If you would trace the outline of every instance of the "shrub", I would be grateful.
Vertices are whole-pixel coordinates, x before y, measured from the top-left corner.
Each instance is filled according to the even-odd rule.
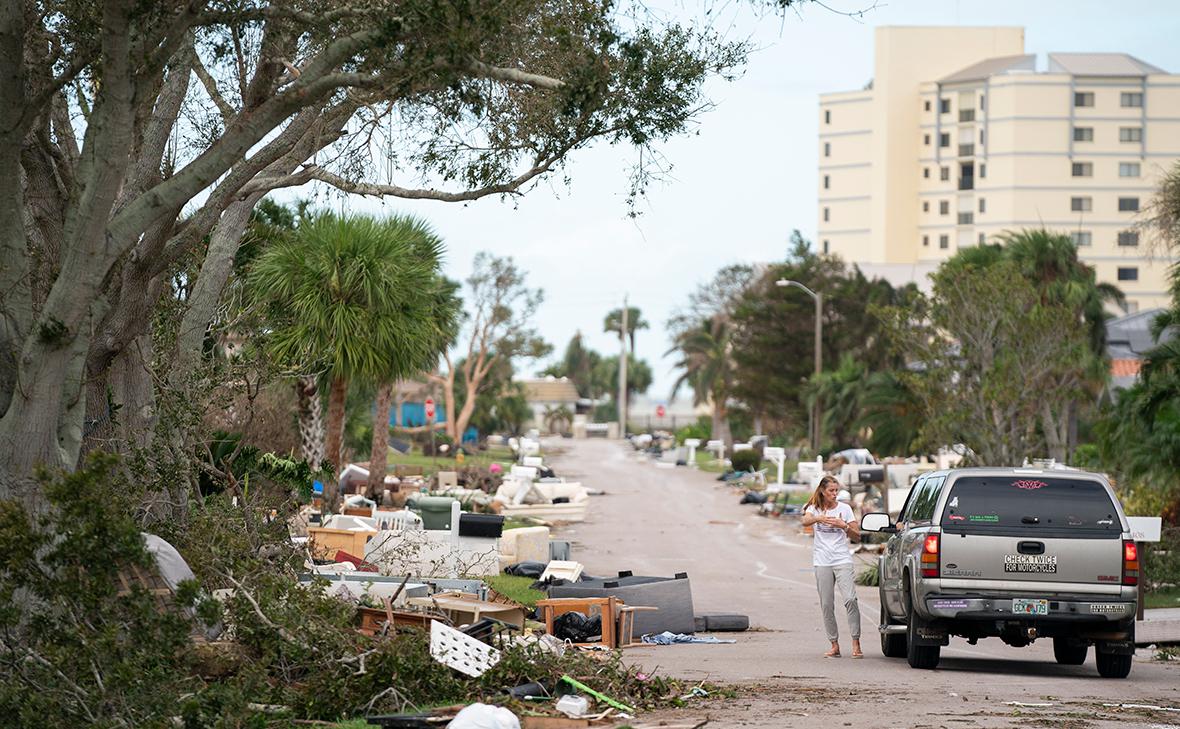
[[[750,472],[757,471],[761,465],[761,456],[755,450],[744,450],[735,452],[731,457],[731,463],[734,470]]]

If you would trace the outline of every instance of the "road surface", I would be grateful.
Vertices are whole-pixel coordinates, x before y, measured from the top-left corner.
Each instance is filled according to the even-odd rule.
[[[1054,726],[1084,728],[1143,726],[1180,728],[1180,665],[1152,660],[1152,651],[1141,648],[1128,680],[1101,679],[1097,674],[1092,653],[1084,666],[1060,666],[1053,660],[1051,640],[1018,649],[989,638],[973,646],[953,637],[936,671],[911,670],[905,660],[882,657],[875,628],[879,607],[876,588],[858,588],[865,660],[852,660],[844,615],[838,610],[844,659],[824,659],[828,644],[823,633],[811,568],[810,543],[794,519],[761,518],[753,505],[739,505],[738,491],[715,480],[717,475],[683,468],[667,469],[639,460],[627,444],[594,439],[548,441],[545,459],[561,476],[607,492],[592,497],[587,522],[560,527],[554,536],[572,541],[572,555],[593,575],[610,576],[621,570],[650,575],[690,574],[695,612],[735,612],[749,615],[752,631],[719,635],[737,639],[737,644],[648,646],[626,649],[627,659],[649,670],[688,680],[738,686],[737,699],[714,698],[672,713],[669,717],[710,716],[710,726],[777,727],[814,725],[817,718],[832,727],[959,727]]]

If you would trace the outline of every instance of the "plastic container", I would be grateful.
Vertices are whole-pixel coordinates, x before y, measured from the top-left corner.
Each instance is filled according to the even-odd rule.
[[[497,538],[502,536],[505,518],[503,515],[491,514],[461,513],[459,520],[459,536]]]
[[[456,500],[450,497],[441,497],[421,496],[413,501],[410,508],[421,516],[424,530],[451,530],[452,503]]]
[[[578,695],[569,694],[560,697],[556,703],[555,708],[560,712],[572,718],[580,718],[587,715],[589,711],[589,703],[586,697]]]

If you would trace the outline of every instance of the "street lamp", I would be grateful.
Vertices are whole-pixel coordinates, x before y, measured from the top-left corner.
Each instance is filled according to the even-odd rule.
[[[815,353],[814,366],[815,375],[819,375],[822,370],[822,313],[823,301],[822,294],[813,291],[803,284],[793,280],[779,279],[774,283],[780,287],[794,287],[802,290],[815,300],[815,336],[814,349]],[[818,392],[811,410],[809,427],[812,447],[814,453],[818,454],[820,435],[820,405]]]

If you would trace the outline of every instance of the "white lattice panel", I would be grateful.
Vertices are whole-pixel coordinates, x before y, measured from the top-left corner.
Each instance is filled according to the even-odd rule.
[[[430,653],[436,660],[469,676],[478,677],[501,660],[499,651],[459,631],[449,627],[436,620],[431,622]]]

